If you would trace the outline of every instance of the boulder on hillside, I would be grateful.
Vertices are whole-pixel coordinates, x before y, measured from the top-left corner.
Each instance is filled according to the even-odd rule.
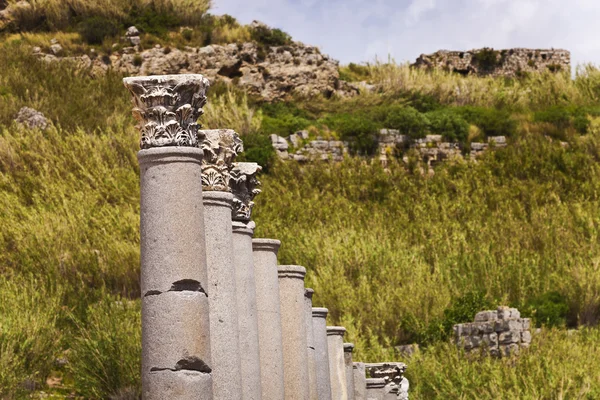
[[[28,107],[22,107],[18,113],[15,122],[24,126],[31,129],[46,129],[48,125],[48,121],[46,117],[40,112],[32,108]]]

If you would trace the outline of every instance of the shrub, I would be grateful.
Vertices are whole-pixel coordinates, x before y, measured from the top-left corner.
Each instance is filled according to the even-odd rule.
[[[241,161],[256,162],[263,167],[263,172],[268,172],[274,163],[276,154],[269,136],[258,133],[250,133],[250,134],[242,136],[242,138],[244,145],[244,152],[236,160]]]
[[[79,24],[79,32],[86,43],[98,45],[101,44],[107,38],[116,36],[118,34],[119,28],[114,21],[104,17],[96,16],[95,17],[87,18]]]
[[[379,126],[364,114],[350,114],[344,113],[342,114],[337,114],[327,117],[323,121],[327,126],[339,133],[341,138],[346,140],[350,139],[350,150],[355,153],[366,154],[374,154],[377,144],[375,137]]]
[[[306,128],[311,124],[311,118],[309,114],[302,110],[292,103],[276,102],[278,103],[265,104],[260,107],[263,112],[263,119],[261,127],[261,131],[266,134],[276,134],[284,136],[289,135]]]
[[[252,29],[251,36],[253,40],[260,44],[267,46],[277,46],[288,45],[292,43],[291,36],[283,31],[279,29],[272,29],[266,26],[262,25],[258,25]]]
[[[89,307],[87,315],[87,321],[75,320],[78,330],[71,346],[67,368],[74,381],[74,386],[78,394],[87,398],[109,398],[127,393],[140,393],[141,343],[141,314],[139,301],[133,301],[106,296],[102,301]]]
[[[480,67],[482,71],[486,72],[490,72],[492,71],[501,64],[501,60],[499,60],[499,52],[491,48],[486,47],[478,51],[473,54],[473,61]]]
[[[456,112],[463,117],[466,121],[475,125],[482,130],[486,136],[505,136],[509,137],[515,135],[517,131],[517,123],[508,111],[500,110],[493,108],[489,108],[469,106],[456,108]]]
[[[401,134],[405,134],[414,139],[425,137],[429,121],[426,116],[412,107],[407,107],[397,106],[389,109],[388,114],[385,120],[385,127],[391,129],[395,129],[399,130]]]
[[[560,129],[566,129],[571,126],[571,113],[566,107],[560,106],[556,106],[540,111],[534,113],[534,121],[539,122],[551,123]]]
[[[533,319],[537,327],[544,325],[550,327],[564,327],[566,324],[566,320],[569,310],[569,306],[566,298],[561,293],[554,291],[550,291],[534,298],[525,305],[524,314],[528,315],[533,318]]]
[[[143,32],[153,34],[159,36],[164,36],[168,30],[180,26],[182,22],[180,18],[175,14],[173,10],[167,7],[162,12],[153,6],[134,10],[126,24],[127,25],[134,25]]]
[[[340,80],[349,81],[347,82],[366,81],[370,76],[370,69],[369,65],[363,65],[351,63],[346,66],[339,68],[339,76]]]
[[[429,128],[432,133],[441,135],[448,141],[465,143],[469,134],[469,124],[459,115],[453,112],[451,108],[447,110],[430,112],[425,115],[429,121]]]
[[[143,59],[141,55],[139,54],[135,54],[133,58],[133,65],[137,67],[140,67],[143,63]]]

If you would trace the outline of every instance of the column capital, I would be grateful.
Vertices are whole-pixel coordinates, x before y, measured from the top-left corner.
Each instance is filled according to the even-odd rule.
[[[312,316],[315,318],[326,318],[328,314],[328,310],[327,308],[317,307],[313,307],[312,310]]]
[[[202,107],[206,104],[206,92],[210,85],[208,80],[200,74],[183,74],[181,75],[168,75],[133,77],[124,78],[123,82],[125,86],[131,93],[134,106],[133,114],[138,122],[138,128],[142,134],[140,142],[141,149],[169,146],[197,147],[202,140],[199,133],[199,126],[196,121],[203,113]]]
[[[345,354],[347,352],[352,353],[355,347],[353,343],[344,343],[343,346]]]
[[[342,337],[345,335],[346,331],[347,330],[343,327],[339,326],[327,326],[327,336],[332,336],[337,335]]]
[[[258,187],[261,182],[257,179],[257,175],[263,168],[256,163],[248,162],[234,163],[230,173],[230,186],[234,196],[233,205],[232,220],[246,222],[251,220],[251,214],[254,204],[253,200],[261,191]]]
[[[312,300],[312,298],[314,294],[314,289],[310,288],[305,288],[304,296],[307,298]]]
[[[228,129],[216,129],[212,130],[200,130],[198,135],[202,135],[204,139],[201,144],[204,155],[202,173],[202,183],[204,191],[220,191],[231,192],[230,181],[231,170],[236,156],[243,151],[243,145],[242,141],[234,130]]]

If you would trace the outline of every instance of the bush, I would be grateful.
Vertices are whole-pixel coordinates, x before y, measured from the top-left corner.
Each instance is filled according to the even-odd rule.
[[[310,117],[308,114],[291,103],[277,102],[279,103],[265,104],[261,107],[263,114],[263,119],[261,127],[262,133],[269,134],[276,134],[284,136],[289,135],[306,128],[311,124]]]
[[[478,51],[473,54],[473,61],[479,66],[482,71],[486,72],[490,72],[492,71],[501,64],[501,60],[499,60],[499,52],[491,48],[486,47]]]
[[[135,10],[129,18],[126,25],[134,25],[143,32],[153,34],[159,36],[164,36],[168,30],[180,26],[182,22],[180,18],[170,8],[166,8],[161,12],[157,10],[154,6],[144,8]]]
[[[236,160],[242,162],[240,161],[256,162],[263,167],[263,172],[268,172],[275,160],[275,151],[272,145],[272,143],[269,137],[265,135],[257,133],[252,133],[242,136],[242,138],[244,145],[244,152]]]
[[[515,135],[517,131],[517,123],[509,112],[492,108],[476,107],[472,106],[458,107],[455,111],[464,118],[468,122],[475,125],[482,130],[486,136],[505,136],[510,137]]]
[[[351,63],[346,66],[339,68],[339,74],[340,80],[351,82],[366,81],[370,76],[370,69],[369,65],[363,65]]]
[[[119,27],[114,21],[104,17],[96,16],[95,17],[87,18],[79,24],[79,31],[84,41],[90,44],[97,45],[101,44],[107,38],[116,36],[119,31]]]
[[[0,276],[0,398],[13,398],[26,386],[43,387],[49,374],[53,368],[55,357],[60,354],[60,347],[61,333],[57,326],[57,321],[61,313],[61,299],[63,292],[60,287],[46,287],[44,282],[37,280],[33,277],[16,276],[11,278]]]
[[[371,155],[375,152],[377,145],[375,138],[378,128],[377,124],[363,114],[337,114],[328,117],[323,120],[326,125],[340,134],[341,139],[350,140],[350,150],[355,153]]]
[[[292,43],[291,36],[283,31],[279,29],[272,29],[264,25],[260,25],[253,28],[251,34],[252,39],[258,43],[267,46],[277,46],[288,45]]]
[[[550,327],[564,327],[566,324],[567,315],[569,311],[569,306],[566,298],[561,293],[554,291],[550,291],[532,299],[531,301],[527,303],[524,310],[524,314],[532,317],[537,327],[544,325]]]
[[[390,108],[387,116],[385,120],[385,127],[391,129],[395,129],[399,130],[401,134],[405,134],[414,139],[422,138],[426,135],[429,122],[426,116],[412,107],[395,106]]]
[[[590,122],[588,118],[588,111],[584,108],[577,108],[561,106],[554,106],[541,111],[534,112],[534,121],[537,122],[549,123],[555,126],[557,129],[564,130],[571,128],[575,129],[579,134],[586,134],[588,131],[590,126]],[[596,110],[589,110],[591,114]]]
[[[127,393],[133,393],[139,396],[141,385],[140,375],[141,363],[141,314],[139,301],[133,301],[106,296],[102,301],[89,307],[87,315],[87,321],[75,320],[78,330],[71,346],[69,357],[68,370],[72,376],[77,393],[85,398],[104,399],[115,397]]]
[[[469,132],[469,124],[459,115],[453,112],[451,108],[446,110],[430,112],[425,115],[429,121],[429,128],[431,133],[442,135],[447,141],[459,142],[463,143],[467,140]]]

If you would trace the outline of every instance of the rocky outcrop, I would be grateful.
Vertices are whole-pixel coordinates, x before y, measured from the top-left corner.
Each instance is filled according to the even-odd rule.
[[[40,112],[32,108],[26,107],[22,107],[18,113],[17,117],[15,118],[15,122],[26,127],[30,129],[39,129],[44,130],[48,125],[48,121],[46,117]]]
[[[298,94],[310,96],[319,94],[329,98],[335,94],[342,96],[351,96],[358,93],[358,88],[339,79],[338,61],[320,53],[319,48],[298,43],[282,46],[262,47],[252,42],[242,44],[214,45],[199,48],[187,47],[182,50],[157,45],[150,49],[139,51],[139,46],[126,47],[110,56],[92,58],[86,55],[77,57],[58,57],[53,54],[36,53],[44,60],[50,62],[63,60],[75,62],[84,68],[89,68],[94,74],[102,73],[111,68],[130,76],[194,73],[201,73],[212,82],[223,81],[234,84],[244,89],[249,93],[268,101],[281,100],[292,94]],[[127,34],[136,34],[131,27]],[[138,36],[127,36],[127,41]]]
[[[419,56],[412,67],[428,69],[442,69],[466,75],[471,74],[483,76],[506,77],[517,77],[527,73],[538,73],[547,71],[554,72],[562,71],[569,73],[571,69],[570,60],[570,51],[558,49],[532,49],[518,48],[503,50],[496,50],[489,48],[468,51],[453,51],[441,50],[432,54]]]

